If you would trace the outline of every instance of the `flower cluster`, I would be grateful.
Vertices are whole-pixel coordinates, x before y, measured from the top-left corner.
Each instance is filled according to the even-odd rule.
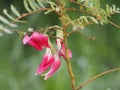
[[[64,44],[63,43],[60,39],[57,39],[57,53],[55,53],[53,54],[51,50],[51,45],[50,47],[48,36],[45,35],[37,32],[31,32],[30,34],[26,34],[23,39],[23,44],[28,44],[33,47],[37,50],[43,50],[43,48],[46,48],[46,51],[44,55],[41,63],[36,71],[36,74],[34,75],[43,74],[43,72],[45,77],[44,80],[45,80],[52,76],[60,67],[61,66],[61,62],[60,58],[61,56],[65,59],[66,59],[65,48]],[[70,58],[72,57],[72,53],[69,49],[68,51],[68,54]],[[48,69],[50,68],[50,70],[46,73],[44,72]]]

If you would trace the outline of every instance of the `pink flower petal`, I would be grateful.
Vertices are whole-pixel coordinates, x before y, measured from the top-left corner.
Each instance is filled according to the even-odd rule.
[[[57,39],[57,47],[59,54],[59,56],[62,56],[65,60],[66,58],[65,51],[65,47],[63,43],[60,39]],[[68,55],[71,59],[72,57],[72,53],[70,49],[68,49]]]
[[[50,47],[48,43],[48,36],[47,36],[43,34],[41,34],[37,32],[33,32],[31,36],[25,35],[25,37],[23,39],[23,44],[28,44],[37,49],[38,50],[42,50],[44,48]]]
[[[50,77],[58,70],[61,65],[61,62],[58,55],[54,55],[55,60],[54,61],[51,66],[50,70],[49,71],[45,76],[44,80],[48,79]]]
[[[71,59],[72,57],[72,53],[70,49],[68,49],[68,54]]]
[[[28,44],[35,48],[37,49],[35,50],[42,50],[43,48],[40,44],[34,41],[29,40]]]
[[[24,35],[26,36],[23,38],[23,44],[27,44],[29,40],[29,36],[28,35]]]
[[[42,35],[39,36],[39,41],[42,46],[45,47],[50,47],[48,43],[48,37],[46,36],[42,37],[44,36]]]
[[[54,60],[54,57],[53,57],[51,52],[49,48],[48,49],[47,47],[46,52],[44,55],[42,62],[39,66],[37,70],[35,75],[41,74],[45,72],[52,64]]]

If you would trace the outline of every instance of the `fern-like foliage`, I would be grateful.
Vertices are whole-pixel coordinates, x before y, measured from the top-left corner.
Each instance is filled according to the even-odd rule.
[[[111,15],[116,13],[120,13],[120,8],[118,8],[114,5],[112,6],[106,5],[106,8],[104,9],[99,5],[101,5],[100,0],[73,0],[65,1],[63,0],[59,1],[59,0],[56,2],[57,1],[47,0],[23,0],[26,13],[22,13],[22,14],[16,9],[14,5],[11,4],[10,9],[13,14],[14,14],[14,18],[13,16],[9,14],[7,9],[3,9],[3,12],[5,16],[1,16],[0,14],[0,34],[1,36],[3,32],[11,34],[12,33],[11,30],[16,28],[17,27],[17,23],[24,23],[26,22],[19,19],[23,19],[22,18],[34,13],[39,12],[42,10],[46,10],[44,14],[49,14],[50,12],[54,12],[60,16],[60,18],[61,22],[65,22],[67,24],[72,24],[73,26],[73,27],[77,25],[80,27],[84,27],[89,24],[100,24],[102,25],[106,23],[107,25],[108,21],[108,17],[112,16]],[[79,18],[72,20],[71,19],[67,13],[66,10],[77,11],[82,12],[87,14],[89,15],[85,15],[79,16]],[[78,7],[74,7],[74,6],[66,8],[67,3],[65,2],[69,2],[78,5]],[[47,9],[48,8],[50,9]]]
[[[38,0],[24,0],[24,4],[25,8],[28,12],[31,12],[41,8],[45,8],[44,4],[42,3],[46,3],[46,1]]]
[[[10,9],[12,13],[13,13],[15,17],[13,17],[13,16],[9,14],[7,9],[3,9],[3,12],[5,16],[1,16],[0,14],[0,20],[2,24],[0,24],[0,36],[1,36],[3,32],[11,34],[12,33],[10,29],[10,28],[15,29],[17,27],[17,23],[25,23],[25,21],[19,20],[23,18],[21,17],[24,17],[30,14],[32,14],[32,12],[34,12],[38,10],[46,8],[47,4],[49,4],[52,9],[54,9],[55,3],[51,1],[45,0],[23,0],[25,9],[27,12],[24,14],[25,13],[21,14],[20,14],[18,10],[14,7],[15,6],[11,4]],[[47,10],[49,11],[45,12],[45,14],[47,14],[53,10]]]
[[[22,17],[21,16],[21,15],[17,9],[12,5],[10,7],[11,12],[13,13],[15,17],[14,17],[9,14],[7,9],[3,9],[3,14],[6,16],[1,16],[0,14],[0,22],[4,24],[0,24],[0,30],[1,36],[3,32],[10,34],[13,32],[9,29],[12,28],[10,29],[15,29],[17,26],[18,25],[13,22],[18,22],[23,23],[25,22],[16,18]]]
[[[79,9],[74,7],[73,11],[74,10],[86,13],[88,14],[88,16],[84,15],[86,16],[81,16],[75,20],[74,19],[75,24],[73,25],[78,25],[79,27],[83,26],[82,27],[87,25],[90,24],[94,23],[97,24],[102,24],[100,25],[107,24],[108,22],[108,17],[111,17],[111,15],[116,13],[120,13],[120,8],[118,8],[114,5],[112,6],[106,5],[106,8],[105,9],[101,8],[100,4],[101,6],[100,0],[78,0],[76,1],[72,0],[70,1],[78,5],[79,7]]]

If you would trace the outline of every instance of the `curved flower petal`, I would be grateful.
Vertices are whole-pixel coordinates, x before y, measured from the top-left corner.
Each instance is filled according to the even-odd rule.
[[[53,57],[51,52],[49,48],[46,48],[46,53],[44,55],[42,62],[39,66],[37,70],[35,75],[41,74],[45,72],[52,64],[54,60],[54,57]]]
[[[25,35],[23,39],[23,44],[28,44],[37,49],[38,50],[42,50],[43,48],[50,47],[48,43],[48,36],[46,36],[43,34],[41,34],[37,32],[33,32],[31,36]]]
[[[51,67],[49,71],[45,76],[44,80],[48,79],[50,77],[58,70],[61,65],[61,60],[60,60],[58,55],[54,55],[55,60],[54,61],[51,66]]]
[[[66,58],[65,51],[65,47],[63,43],[63,41],[62,43],[60,39],[57,39],[57,47],[59,54],[59,56],[62,56],[65,60]],[[68,49],[68,55],[71,59],[72,57],[72,53],[70,49]]]
[[[23,38],[23,44],[27,44],[29,40],[29,36],[28,35],[24,35],[26,36]]]
[[[68,54],[71,59],[72,57],[72,53],[70,49],[68,49]]]
[[[29,40],[28,44],[35,48],[37,49],[35,50],[42,50],[43,49],[42,45],[34,41],[30,40]]]

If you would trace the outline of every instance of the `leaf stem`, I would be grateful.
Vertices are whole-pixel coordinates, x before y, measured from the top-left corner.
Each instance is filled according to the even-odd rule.
[[[73,0],[71,0],[69,1],[77,5],[82,6],[86,8],[88,8],[86,6]]]
[[[51,8],[43,8],[41,9],[40,9],[26,13],[24,13],[20,16],[15,19],[16,20],[9,22],[12,24],[16,22],[16,21],[21,19],[29,15],[39,12],[49,10],[51,10]],[[4,26],[7,27],[8,27],[8,25]]]
[[[120,26],[116,24],[109,20],[108,19],[108,23],[109,23],[116,27],[120,29]]]
[[[68,68],[68,71],[71,81],[72,90],[75,90],[75,81],[74,72],[73,74],[71,63],[70,58],[68,54],[68,49],[67,40],[66,27],[65,25],[63,32],[64,35],[62,36],[64,37],[63,41],[65,45],[65,48],[66,60]]]
[[[99,74],[89,79],[76,88],[76,90],[79,90],[91,82],[99,77],[100,77],[107,74],[117,71],[120,71],[120,68],[116,68],[109,70]]]
[[[78,12],[82,12],[96,17],[96,15],[95,15],[90,12],[83,10],[72,8],[65,8],[66,11],[71,11]]]

